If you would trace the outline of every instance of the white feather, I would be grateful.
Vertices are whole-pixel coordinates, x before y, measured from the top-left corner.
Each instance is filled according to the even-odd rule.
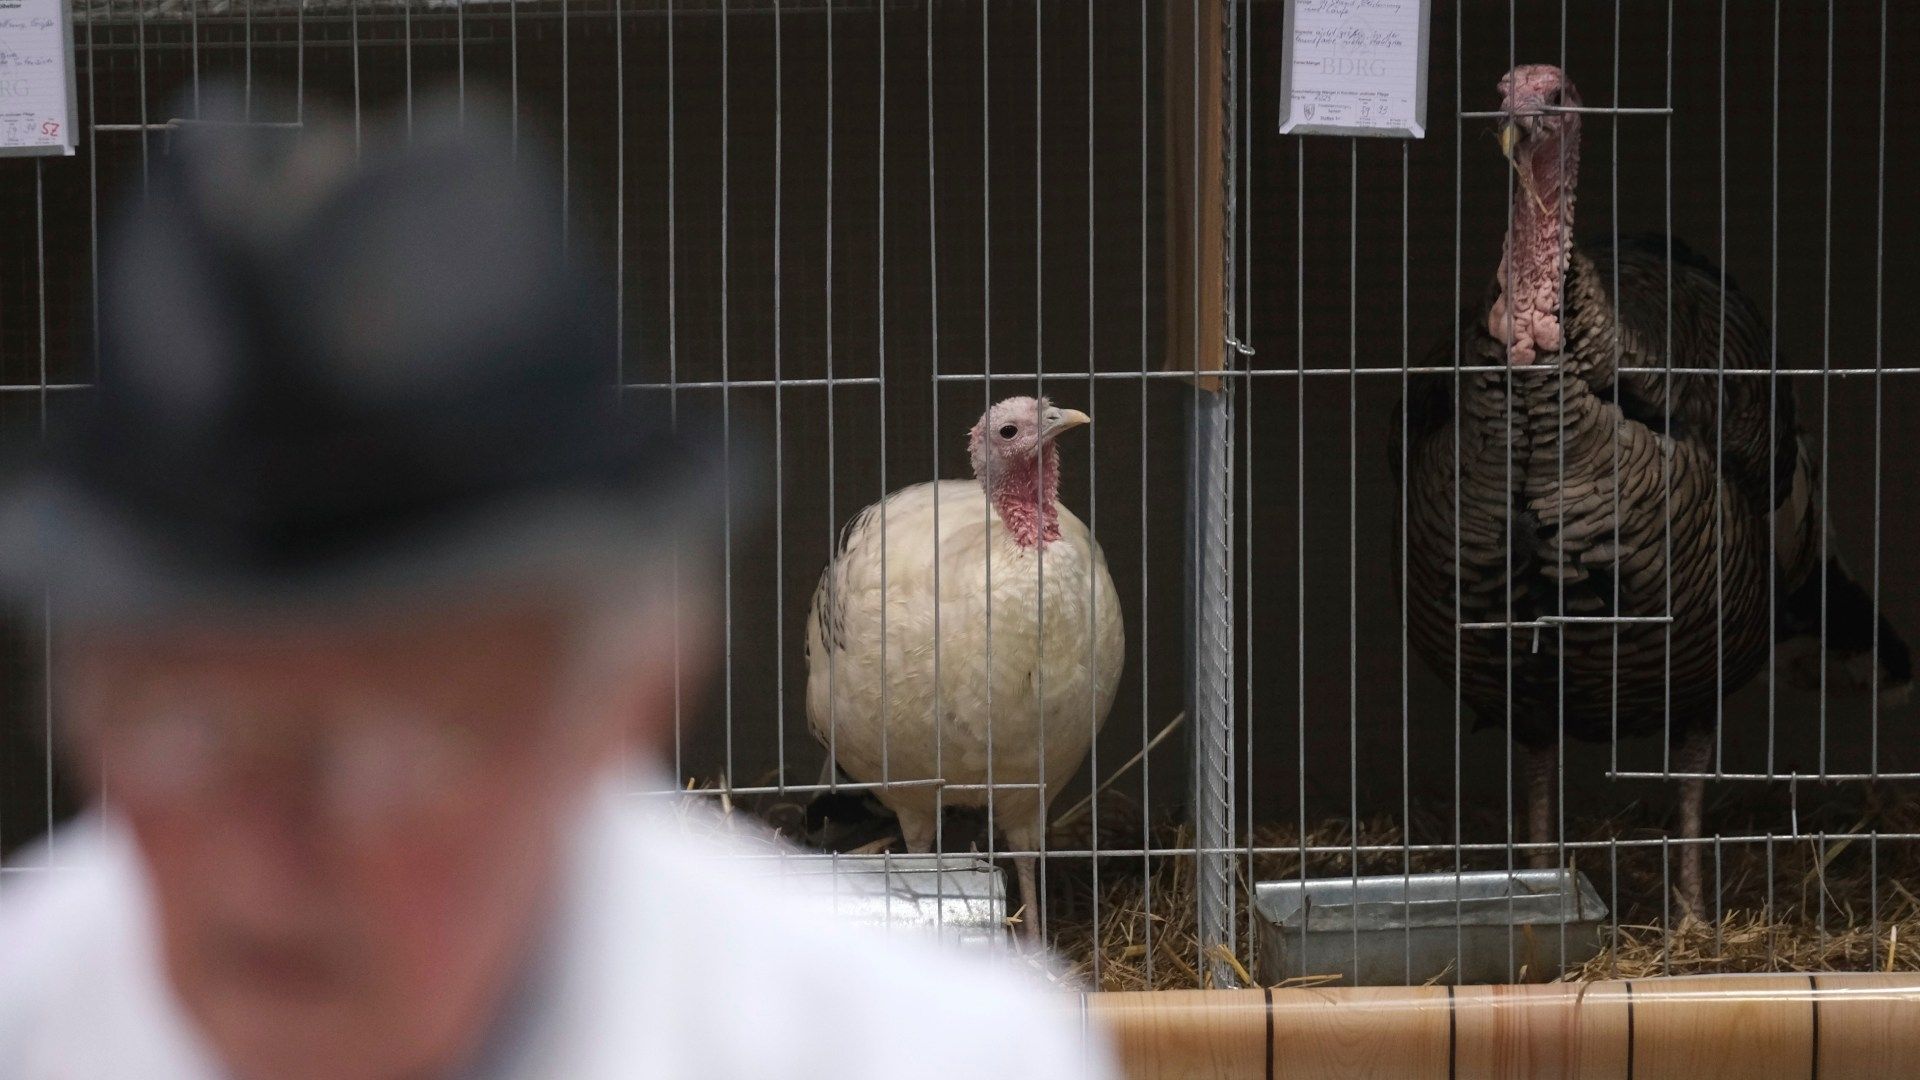
[[[945,481],[906,487],[857,515],[844,534],[842,550],[823,575],[808,624],[808,712],[811,728],[849,776],[863,782],[937,779],[956,785],[1046,784],[1044,800],[1035,789],[997,790],[992,800],[994,823],[1017,849],[1038,844],[1047,804],[1078,770],[1113,701],[1126,649],[1118,598],[1102,552],[1082,521],[1060,506],[1060,539],[1035,550],[1020,548],[974,481]],[[929,848],[940,798],[934,785],[882,789],[876,796],[899,816],[909,847],[920,852]],[[989,794],[978,788],[945,791],[946,806],[986,807]]]

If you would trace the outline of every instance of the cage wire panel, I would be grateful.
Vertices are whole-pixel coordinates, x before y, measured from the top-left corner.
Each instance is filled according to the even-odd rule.
[[[559,227],[573,246],[610,255],[622,299],[621,389],[717,413],[732,431],[768,430],[769,512],[728,520],[723,645],[715,693],[686,684],[670,755],[677,787],[803,839],[822,799],[888,827],[867,796],[931,789],[939,806],[980,802],[985,816],[937,814],[937,851],[1039,861],[1041,920],[1081,977],[1109,988],[1231,984],[1259,967],[1251,882],[1522,870],[1529,862],[1527,761],[1506,714],[1473,716],[1459,671],[1418,656],[1403,492],[1389,475],[1394,428],[1404,455],[1411,423],[1394,405],[1433,375],[1457,384],[1482,372],[1456,345],[1496,267],[1518,180],[1491,140],[1499,76],[1520,61],[1554,62],[1583,89],[1579,234],[1681,236],[1744,285],[1767,326],[1763,365],[1644,367],[1666,387],[1790,386],[1818,479],[1822,558],[1843,554],[1878,635],[1920,628],[1920,567],[1899,540],[1917,528],[1911,457],[1885,453],[1885,426],[1920,405],[1920,382],[1886,309],[1920,282],[1886,247],[1915,225],[1900,184],[1916,175],[1912,140],[1887,140],[1888,110],[1914,77],[1888,62],[1920,29],[1906,5],[1808,0],[1527,4],[1434,0],[1428,138],[1415,142],[1276,136],[1282,4],[1233,2],[459,0],[94,0],[74,7],[84,142],[73,160],[0,160],[0,427],[31,435],[93,381],[101,207],[141,179],[216,80],[237,80],[255,122],[297,129],[321,101],[352,116],[499,94],[523,143],[546,150],[569,196]],[[1553,858],[1590,876],[1609,909],[1599,956],[1579,974],[1920,967],[1913,745],[1909,707],[1841,696],[1839,668],[1816,662],[1811,691],[1791,685],[1791,659],[1772,651],[1751,682],[1713,693],[1710,756],[1686,760],[1658,736],[1556,742],[1546,766]],[[848,520],[894,489],[970,475],[963,435],[994,399],[1038,393],[1096,416],[1081,441],[1062,444],[1062,498],[1106,549],[1127,641],[1113,708],[1075,721],[1089,746],[1073,777],[963,779],[951,758],[909,776],[889,744],[875,776],[837,774],[807,725],[806,617]],[[20,847],[70,813],[78,789],[58,767],[55,613],[40,609],[0,626],[0,871],[34,872]],[[1591,630],[1557,598],[1547,614],[1455,628],[1504,635],[1515,660]],[[1034,848],[1008,845],[1003,802],[1063,784]],[[1682,839],[1666,809],[1688,779],[1712,783],[1702,837]],[[1686,848],[1703,853],[1705,912],[1683,924],[1672,893]],[[959,615],[940,607],[934,666],[965,663]],[[1654,352],[1691,331],[1667,290]],[[1717,582],[1649,617],[1728,603]],[[1319,957],[1329,971],[1359,955],[1358,930]],[[1724,312],[1709,311],[1701,333],[1724,356]],[[1817,657],[1833,639],[1822,573]],[[1670,499],[1671,474],[1635,490]]]

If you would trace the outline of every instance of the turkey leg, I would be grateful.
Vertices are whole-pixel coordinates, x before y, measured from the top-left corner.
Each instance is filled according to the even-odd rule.
[[[1031,945],[1044,941],[1044,909],[1037,880],[1037,858],[1032,855],[1013,856],[1023,910],[1019,929],[1023,939]],[[1037,852],[1044,833],[1044,818],[1039,818],[1026,828],[1016,825],[1007,829],[1005,834],[1009,850],[1019,852]]]
[[[1044,931],[1042,911],[1036,881],[1036,858],[1029,856],[1014,859],[1023,908],[1020,926],[1020,935],[1029,945],[1038,944],[1043,940]]]
[[[1529,806],[1529,843],[1537,846],[1527,854],[1529,865],[1534,869],[1551,869],[1556,863],[1554,851],[1548,845],[1554,844],[1555,836],[1551,811],[1553,782],[1557,757],[1555,745],[1550,744],[1544,747],[1528,748],[1523,766]]]
[[[903,841],[909,853],[918,854],[930,853],[934,850],[938,819],[935,814],[914,809],[903,809],[896,807],[895,812],[902,834]]]
[[[1682,845],[1680,870],[1679,895],[1683,916],[1702,917],[1702,844],[1689,842]],[[1679,834],[1683,841],[1697,841],[1701,838],[1705,780],[1700,778],[1681,779],[1679,803]],[[1684,773],[1704,773],[1711,767],[1712,739],[1709,732],[1697,728],[1687,733],[1675,753],[1673,770]]]

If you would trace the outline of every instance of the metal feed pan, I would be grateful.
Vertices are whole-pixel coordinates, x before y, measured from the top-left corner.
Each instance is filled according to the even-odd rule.
[[[1260,979],[1269,985],[1305,975],[1338,975],[1342,983],[1357,985],[1409,985],[1438,980],[1474,984],[1547,980],[1597,954],[1608,909],[1583,873],[1564,869],[1375,876],[1262,882],[1255,885]]]
[[[828,902],[841,917],[899,932],[928,934],[943,942],[984,949],[996,948],[1006,940],[1006,888],[1001,870],[989,863],[972,857],[925,855],[796,856],[772,864],[785,884],[800,896]]]

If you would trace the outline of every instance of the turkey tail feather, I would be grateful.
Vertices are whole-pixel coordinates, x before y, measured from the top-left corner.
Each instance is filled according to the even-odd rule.
[[[1824,574],[1809,574],[1804,582],[1784,598],[1780,611],[1782,643],[1800,655],[1799,661],[1786,666],[1794,682],[1808,689],[1819,690],[1822,661],[1826,670],[1826,687],[1839,693],[1857,695],[1877,691],[1884,705],[1902,702],[1910,695],[1913,681],[1911,652],[1907,642],[1882,612],[1876,612],[1872,596],[1860,585],[1837,555],[1828,558]],[[1821,649],[1824,611],[1824,655]]]

